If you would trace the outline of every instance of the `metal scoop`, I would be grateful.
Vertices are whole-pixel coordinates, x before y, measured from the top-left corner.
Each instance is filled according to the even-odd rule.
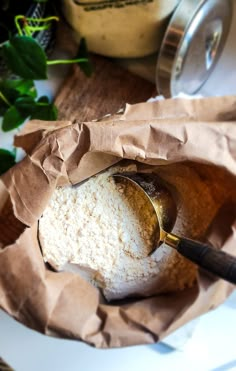
[[[147,198],[147,202],[151,203],[154,209],[157,219],[155,243],[151,252],[149,253],[151,254],[163,243],[177,250],[182,255],[209,272],[231,283],[236,284],[236,258],[222,251],[203,243],[180,237],[170,233],[174,225],[177,214],[177,208],[171,193],[156,174],[132,173],[119,173],[113,174],[114,180],[118,183],[124,183],[124,181],[129,181],[131,182],[142,191]]]

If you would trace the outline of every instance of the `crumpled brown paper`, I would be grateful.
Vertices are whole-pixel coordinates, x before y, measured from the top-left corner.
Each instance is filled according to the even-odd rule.
[[[122,158],[135,160],[142,164],[155,165],[165,165],[169,163],[188,161],[213,165],[225,169],[226,174],[236,185],[236,97],[226,97],[195,100],[181,99],[139,104],[126,107],[124,114],[107,118],[98,122],[77,123],[63,122],[59,123],[31,122],[16,140],[17,144],[22,146],[28,154],[22,161],[0,178],[0,306],[14,318],[37,331],[51,335],[82,340],[97,347],[115,347],[156,342],[195,317],[213,308],[223,302],[233,289],[232,285],[200,271],[197,286],[178,292],[159,295],[148,298],[127,300],[117,303],[107,304],[97,289],[93,287],[78,275],[72,273],[54,272],[43,262],[37,236],[37,221],[42,214],[56,186],[77,183],[117,162]],[[236,207],[232,200],[222,206],[221,211],[209,230],[208,240],[224,250],[236,255]]]

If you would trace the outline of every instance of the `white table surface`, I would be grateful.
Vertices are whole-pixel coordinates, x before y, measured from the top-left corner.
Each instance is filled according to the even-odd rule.
[[[142,371],[147,370],[154,371],[221,371],[236,370],[236,291],[226,302],[216,309],[202,316],[195,322],[191,323],[174,334],[168,342],[177,345],[178,351],[163,344],[129,347],[123,349],[97,350],[79,342],[52,338],[37,333],[16,322],[5,313],[0,310],[0,355],[17,371],[49,371],[53,370],[62,371]],[[200,92],[204,95],[225,95],[236,94],[236,50],[234,38],[236,34],[236,16],[224,53],[210,78]],[[52,70],[50,81],[37,83],[39,90],[50,97],[54,96],[55,92],[63,79],[63,71],[61,67]],[[8,148],[12,141],[12,135],[0,134],[0,147]],[[190,337],[186,342],[186,335],[189,331]]]
[[[49,338],[28,329],[16,322],[4,313],[0,311],[0,352],[16,371],[50,371],[54,370],[61,371],[144,371],[192,371],[221,371],[236,370],[236,347],[235,343],[236,333],[236,294],[223,305],[201,317],[191,338],[185,345],[182,350],[173,350],[165,345],[159,344],[147,346],[137,346],[120,349],[98,350],[81,343],[74,341]]]

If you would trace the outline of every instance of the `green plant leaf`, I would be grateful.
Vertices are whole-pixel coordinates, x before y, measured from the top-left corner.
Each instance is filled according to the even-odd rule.
[[[47,96],[43,96],[38,99],[37,102],[31,97],[24,96],[19,98],[15,101],[15,107],[21,116],[25,118],[29,117],[31,119],[49,120],[49,121],[58,119],[57,118],[57,109],[54,104],[49,102],[49,100]]]
[[[36,98],[37,94],[37,93],[33,80],[19,79],[13,80],[8,79],[0,81],[0,90],[2,93],[7,99],[11,104],[14,104],[15,100],[19,97],[23,95],[30,96]]]
[[[31,119],[37,119],[49,121],[53,121],[57,119],[58,113],[58,111],[56,107],[53,103],[47,103],[45,102],[45,98],[46,97],[41,97],[41,101],[40,98],[34,107],[34,110],[32,114],[31,115]]]
[[[16,80],[7,80],[10,88],[17,90],[17,93],[18,91],[20,95],[25,95],[30,96],[36,98],[37,94],[36,88],[33,80],[25,79],[20,79]]]
[[[26,117],[31,116],[31,115],[34,111],[36,103],[33,97],[27,96],[24,96],[17,98],[15,102],[15,106],[18,111],[22,116],[26,118]]]
[[[28,97],[24,96],[26,97],[21,97],[16,100],[15,105],[17,109],[24,117],[28,117],[31,119],[52,120],[56,120],[57,116],[57,109],[54,104],[49,102],[49,100],[47,96],[41,96],[37,101],[36,103],[32,97]]]
[[[0,91],[0,116],[3,116],[9,107],[9,106],[2,97],[1,90]]]
[[[4,115],[8,108],[9,107],[4,104],[5,103],[0,102],[0,116],[2,117]]]
[[[40,98],[39,96],[38,103],[49,103],[49,98],[46,96],[41,96]]]
[[[6,132],[10,131],[18,127],[24,122],[27,117],[27,116],[22,115],[15,106],[11,106],[6,112],[3,117],[2,128],[3,131]]]
[[[15,153],[9,151],[4,149],[0,148],[0,175],[7,171],[10,168],[16,163],[15,160]]]
[[[26,79],[47,79],[47,71],[46,56],[44,51],[38,43],[31,37],[27,36],[23,36],[15,35],[8,41],[3,45],[3,52],[6,63],[12,72]]]
[[[77,55],[76,54],[76,58],[87,58],[88,60],[88,62],[78,62],[78,64],[80,68],[84,73],[87,77],[89,77],[91,76],[93,71],[93,67],[91,62],[89,58],[89,55],[85,38],[81,38]]]

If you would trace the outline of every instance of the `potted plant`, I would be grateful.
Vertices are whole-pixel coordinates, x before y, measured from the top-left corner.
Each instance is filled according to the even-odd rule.
[[[47,79],[47,66],[60,63],[77,63],[88,77],[91,73],[91,65],[89,61],[85,40],[81,40],[78,52],[75,58],[68,60],[49,60],[45,49],[49,46],[49,33],[52,32],[53,22],[59,21],[58,16],[46,14],[46,8],[47,0],[39,0],[35,2],[31,0],[21,0],[21,2],[14,3],[10,0],[4,0],[1,6],[2,8],[0,23],[4,32],[1,37],[0,52],[5,68],[0,78],[0,114],[2,117],[2,131],[6,132],[17,128],[21,125],[28,119],[56,120],[57,116],[57,109],[53,103],[49,101],[48,97],[44,96],[39,97],[33,80]],[[0,174],[4,172],[15,163],[16,153],[15,147],[12,151],[0,148]]]

